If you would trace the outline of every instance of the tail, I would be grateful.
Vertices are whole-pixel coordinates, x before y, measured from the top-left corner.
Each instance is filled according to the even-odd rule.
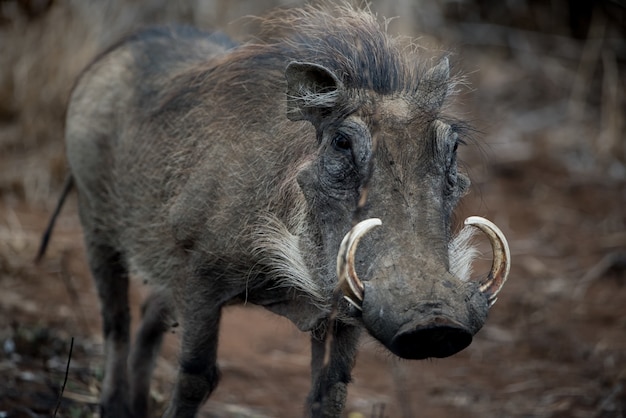
[[[74,184],[73,178],[71,174],[68,174],[63,185],[63,189],[51,218],[45,231],[40,242],[40,246],[35,259],[35,263],[39,263],[43,257],[46,251],[49,240],[57,218],[61,210],[67,196],[72,189]]]

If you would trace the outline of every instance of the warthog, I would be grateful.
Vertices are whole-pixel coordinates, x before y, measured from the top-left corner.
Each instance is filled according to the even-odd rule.
[[[312,387],[306,404],[308,416],[338,417],[342,412],[362,327],[396,355],[410,360],[450,356],[468,346],[483,323],[509,271],[509,249],[500,230],[484,218],[471,217],[458,235],[451,237],[453,210],[470,185],[468,178],[457,170],[456,150],[463,141],[463,123],[445,114],[445,102],[455,85],[446,57],[429,67],[415,49],[405,47],[368,11],[328,4],[273,12],[259,19],[259,32],[252,42],[238,45],[223,35],[182,27],[154,28],[130,36],[105,52],[86,69],[73,90],[67,114],[67,153],[71,174],[57,209],[71,188],[76,187],[89,262],[101,301],[106,355],[105,379],[101,396],[102,417],[146,417],[150,377],[163,334],[179,317],[183,327],[178,379],[165,417],[192,417],[217,384],[219,376],[216,357],[221,308],[230,303],[254,303],[286,317],[312,336]],[[156,290],[144,304],[142,323],[131,350],[129,332],[128,276],[133,271],[154,284]],[[468,241],[474,226],[486,232],[492,244],[494,256],[491,272],[484,280],[469,280],[473,249]]]

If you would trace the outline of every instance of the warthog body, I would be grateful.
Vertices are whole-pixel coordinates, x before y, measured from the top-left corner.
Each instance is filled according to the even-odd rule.
[[[90,265],[101,298],[107,364],[101,401],[103,417],[145,417],[151,369],[163,334],[178,318],[183,326],[179,374],[166,417],[192,417],[219,381],[216,360],[218,329],[222,307],[233,302],[255,303],[286,317],[312,336],[312,386],[307,405],[308,416],[339,416],[343,407],[360,332],[363,327],[395,354],[408,359],[449,356],[465,348],[482,325],[508,270],[505,245],[496,228],[478,220],[471,221],[492,235],[497,260],[487,281],[469,281],[471,252],[465,231],[453,240],[450,229],[453,210],[470,183],[457,169],[456,148],[462,140],[461,124],[442,110],[453,85],[446,58],[431,66],[388,34],[369,12],[328,5],[276,12],[260,20],[261,30],[254,42],[238,46],[221,34],[209,34],[188,28],[157,28],[130,36],[102,55],[84,72],[73,91],[67,115],[67,153],[80,211]],[[128,272],[136,272],[157,288],[144,307],[144,318],[132,351],[129,342]]]

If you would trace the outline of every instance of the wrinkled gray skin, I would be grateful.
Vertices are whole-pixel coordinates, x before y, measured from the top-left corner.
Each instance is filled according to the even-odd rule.
[[[67,119],[67,155],[78,199],[89,262],[101,300],[107,362],[101,399],[102,417],[147,417],[148,383],[163,333],[177,320],[183,327],[179,374],[165,417],[192,417],[218,383],[216,356],[220,312],[226,304],[241,302],[257,304],[286,317],[312,336],[312,388],[307,401],[306,416],[340,417],[362,327],[395,354],[408,359],[449,356],[466,347],[487,318],[487,300],[475,283],[451,274],[449,248],[452,211],[470,183],[456,168],[456,127],[441,111],[452,85],[446,58],[435,66],[421,62],[413,53],[401,51],[370,14],[349,9],[307,10],[283,12],[266,19],[257,46],[237,46],[220,34],[209,35],[189,28],[153,29],[125,39],[98,58],[83,74],[72,93]],[[342,239],[356,221],[371,217],[381,218],[382,224],[362,239],[357,252],[357,271],[365,287],[362,313],[337,294],[336,256]],[[157,289],[144,305],[144,318],[132,351],[129,342],[128,276],[134,271]],[[330,337],[328,364],[324,364],[326,337]]]

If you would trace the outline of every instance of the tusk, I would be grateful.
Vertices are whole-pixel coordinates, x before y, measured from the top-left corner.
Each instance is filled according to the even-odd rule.
[[[377,218],[371,218],[360,222],[351,229],[344,237],[341,243],[337,258],[337,273],[339,281],[339,287],[342,291],[346,300],[360,310],[363,299],[364,290],[364,286],[357,276],[354,264],[354,260],[358,244],[361,238],[371,229],[382,224],[381,220]]]
[[[490,307],[494,304],[497,299],[497,295],[502,288],[508,277],[510,269],[510,250],[506,238],[500,229],[492,222],[484,218],[476,216],[471,216],[466,219],[464,223],[475,227],[479,229],[488,236],[493,252],[493,260],[491,269],[485,281],[480,285],[479,289],[486,294]]]

